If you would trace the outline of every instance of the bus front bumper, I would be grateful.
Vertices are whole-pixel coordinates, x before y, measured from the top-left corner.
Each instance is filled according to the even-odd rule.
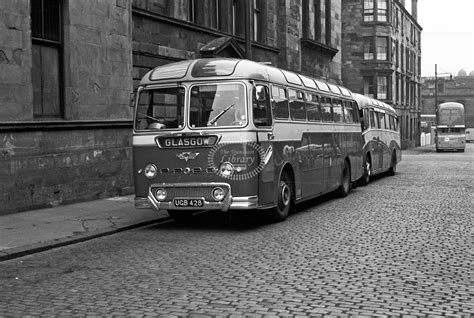
[[[154,184],[149,187],[148,197],[135,197],[135,207],[139,209],[153,209],[157,211],[162,210],[188,210],[192,211],[207,210],[215,210],[226,211],[230,209],[241,210],[256,209],[258,206],[258,196],[253,196],[233,197],[231,193],[231,189],[229,185],[224,183],[202,183],[198,184]],[[211,191],[217,187],[225,190],[225,197],[221,200],[217,200],[210,195]],[[173,195],[162,200],[157,199],[156,189],[164,189]],[[182,205],[183,202],[194,202],[193,205]],[[178,201],[182,204],[177,205]]]

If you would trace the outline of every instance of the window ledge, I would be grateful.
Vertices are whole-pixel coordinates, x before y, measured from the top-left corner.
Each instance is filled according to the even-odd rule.
[[[339,51],[338,49],[329,46],[311,39],[305,38],[301,38],[301,43],[310,47],[314,49],[319,50],[331,56],[331,58],[335,56]]]
[[[132,120],[120,119],[122,120],[78,120],[74,121],[58,120],[43,120],[33,121],[11,122],[0,122],[0,130],[5,131],[26,131],[49,130],[63,130],[86,129],[98,129],[119,128],[132,128]]]
[[[385,21],[371,21],[369,22],[365,21],[360,24],[363,26],[372,26],[376,25],[387,26],[391,26],[393,27],[391,22]]]

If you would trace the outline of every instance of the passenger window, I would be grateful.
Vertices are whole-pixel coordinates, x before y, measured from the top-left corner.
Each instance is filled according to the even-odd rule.
[[[308,94],[307,97],[306,107],[307,117],[309,121],[321,121],[321,113],[319,107],[319,98],[317,95],[313,94]]]
[[[344,121],[347,123],[354,123],[353,112],[352,105],[350,102],[346,101],[344,101],[343,104],[344,108],[343,106]]]
[[[357,106],[356,102],[352,101],[351,104],[352,109],[353,113],[353,118],[355,123],[359,123],[361,118],[360,117],[358,111],[358,104]]]
[[[321,105],[321,110],[322,118],[324,122],[333,122],[333,119],[332,106],[330,102],[330,99],[326,97],[322,97],[320,107]]]
[[[302,92],[297,91],[290,89],[289,90],[289,99],[290,115],[292,120],[305,120],[306,118],[305,104]]]
[[[268,91],[268,87],[263,85],[259,85],[254,88],[252,107],[253,105],[253,119],[255,126],[259,127],[262,126],[272,126],[272,118],[271,113],[270,100]]]
[[[373,128],[379,128],[378,121],[377,117],[376,119],[376,114],[372,109],[369,111],[370,119],[370,127]]]
[[[370,120],[369,122],[370,115],[369,110],[365,108],[363,110],[362,108],[361,125],[362,131],[363,131],[367,130],[370,126]]]
[[[333,99],[333,116],[334,122],[344,122],[343,112],[342,107],[342,101],[337,99]]]
[[[283,87],[272,86],[272,91],[273,105],[272,103],[273,111],[273,115],[275,118],[288,119],[289,115],[288,105],[288,101],[286,93],[286,91]]]
[[[394,116],[390,115],[389,114],[390,125],[390,129],[394,131],[396,131],[396,127],[395,120]]]
[[[385,129],[387,129],[387,126],[385,122],[385,114],[383,113],[378,113],[380,122],[380,128]]]

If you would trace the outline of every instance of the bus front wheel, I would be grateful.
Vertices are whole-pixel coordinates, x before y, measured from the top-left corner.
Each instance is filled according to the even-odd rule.
[[[287,173],[283,171],[280,177],[278,188],[277,199],[277,206],[270,211],[270,216],[272,221],[279,222],[285,220],[288,216],[292,205],[293,197],[292,184],[290,178]]]

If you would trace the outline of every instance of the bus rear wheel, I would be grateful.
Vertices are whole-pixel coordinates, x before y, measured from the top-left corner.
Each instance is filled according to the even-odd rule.
[[[394,176],[396,174],[397,164],[397,159],[395,151],[392,153],[391,164],[391,165],[388,171],[388,175],[390,176]]]
[[[341,184],[338,190],[339,197],[345,197],[350,193],[352,184],[351,179],[351,172],[350,165],[348,161],[345,161],[344,164],[342,172]]]
[[[275,222],[279,222],[284,220],[288,217],[293,201],[293,195],[292,184],[290,178],[287,173],[283,171],[280,177],[278,188],[277,199],[277,206],[270,211],[270,216],[271,220]]]
[[[361,178],[360,179],[360,185],[364,186],[368,184],[370,181],[371,175],[372,173],[371,168],[372,168],[371,164],[371,160],[369,156],[367,155],[365,160],[363,174]]]

